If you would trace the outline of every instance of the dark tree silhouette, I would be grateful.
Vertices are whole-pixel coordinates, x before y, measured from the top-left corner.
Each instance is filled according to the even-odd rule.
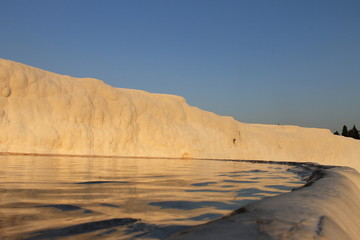
[[[351,137],[355,139],[359,139],[359,131],[357,130],[355,124],[352,129],[348,131],[348,137]]]
[[[348,126],[344,125],[342,131],[342,136],[348,137],[348,132],[347,127]]]
[[[360,131],[358,130],[357,129],[355,125],[353,127],[351,130],[348,130],[346,125],[344,125],[342,130],[342,134],[341,135],[345,137],[350,137],[355,139],[360,140]],[[336,135],[340,135],[338,131],[336,131],[332,134]]]
[[[355,139],[360,139],[360,134],[358,130],[356,128],[354,124],[354,128],[353,128],[355,132]]]

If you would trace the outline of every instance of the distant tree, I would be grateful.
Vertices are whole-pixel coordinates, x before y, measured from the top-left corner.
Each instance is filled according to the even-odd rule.
[[[348,131],[348,137],[351,137],[355,139],[359,139],[359,131],[357,130],[355,124],[352,129]]]
[[[344,125],[342,131],[342,136],[348,137],[348,132],[347,127],[348,126]]]
[[[353,128],[355,132],[355,139],[358,139],[359,141],[360,137],[360,132],[356,129],[355,124]]]
[[[335,130],[334,135],[340,135],[338,131],[336,131]]]

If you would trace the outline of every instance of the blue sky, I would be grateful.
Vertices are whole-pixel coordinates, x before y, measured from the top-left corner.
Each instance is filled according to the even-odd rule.
[[[98,78],[115,87],[140,89],[152,92],[173,94],[184,96],[191,105],[222,115],[230,115],[242,122],[297,125],[341,130],[343,124],[360,126],[360,1],[306,0],[299,1],[279,0],[252,0],[244,1],[216,0],[105,0],[60,0],[1,0],[0,15],[0,57],[20,62],[54,72],[77,77],[91,77]]]

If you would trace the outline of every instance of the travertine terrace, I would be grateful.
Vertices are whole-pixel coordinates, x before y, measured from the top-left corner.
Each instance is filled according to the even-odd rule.
[[[253,239],[257,237],[268,237],[272,239],[355,239],[360,233],[357,227],[359,223],[359,201],[360,141],[335,135],[325,129],[302,128],[295,126],[262,125],[241,123],[230,117],[219,116],[188,105],[183,97],[161,94],[154,94],[138,90],[114,88],[97,79],[68,77],[0,58],[0,154],[46,154],[104,156],[229,159],[282,161],[289,162],[314,162],[325,165],[347,166],[352,168],[323,168],[317,180],[310,182],[309,186],[291,193],[253,203],[225,218],[202,226],[196,227],[171,238],[177,239],[233,239],[241,235],[245,239]]]
[[[97,79],[87,78],[76,78],[53,73],[8,60],[0,59],[0,153],[24,153],[81,155],[124,156],[155,157],[238,159],[313,162],[324,164],[349,166],[360,170],[360,141],[333,135],[329,130],[273,125],[247,124],[236,121],[232,117],[220,116],[188,105],[183,97],[161,94],[155,94],[137,90],[114,88]]]

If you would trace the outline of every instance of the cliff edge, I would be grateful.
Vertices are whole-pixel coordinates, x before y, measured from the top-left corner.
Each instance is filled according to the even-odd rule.
[[[322,164],[350,166],[360,171],[360,141],[333,135],[329,130],[273,125],[249,124],[238,122],[231,117],[221,116],[188,105],[184,98],[171,95],[149,93],[144,91],[114,88],[97,79],[87,78],[76,78],[53,73],[8,60],[0,59],[0,153],[43,154],[89,155],[147,157],[232,159],[313,162]]]

